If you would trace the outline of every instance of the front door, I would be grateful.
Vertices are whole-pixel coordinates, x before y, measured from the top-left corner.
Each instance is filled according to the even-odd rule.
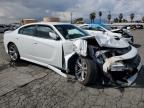
[[[42,63],[49,64],[57,67],[62,68],[62,44],[61,40],[56,40],[52,39],[49,35],[49,32],[54,32],[52,28],[49,26],[42,25],[38,25],[37,28],[37,37],[35,39],[35,53],[37,61],[41,62]]]

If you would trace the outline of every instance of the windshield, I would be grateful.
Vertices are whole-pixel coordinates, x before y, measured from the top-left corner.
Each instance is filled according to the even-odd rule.
[[[56,28],[61,34],[65,39],[71,39],[83,37],[88,36],[88,34],[79,28],[72,25],[54,25]]]
[[[106,29],[111,31],[112,29],[110,26],[106,25],[102,25],[104,24],[100,25]]]

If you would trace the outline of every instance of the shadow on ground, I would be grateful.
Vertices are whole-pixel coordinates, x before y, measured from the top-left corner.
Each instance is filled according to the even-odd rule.
[[[9,64],[2,64],[4,65],[0,65],[0,72],[8,68],[9,66]]]
[[[96,84],[91,86],[89,87],[100,89],[113,88],[120,90],[120,92],[124,92],[125,90],[125,88],[144,88],[144,65],[143,65],[136,80],[135,81],[131,86],[126,86],[124,87],[116,85],[99,85],[101,84],[97,85]]]
[[[144,65],[143,65],[140,72],[139,73],[138,77],[135,82],[136,85],[132,87],[136,87],[143,88],[144,86]]]
[[[140,48],[142,46],[139,44],[134,44],[133,46],[137,48]]]
[[[30,63],[26,61],[19,61],[18,63],[10,62],[8,64],[4,64],[0,65],[0,71],[2,71],[10,67],[24,67],[29,65]]]
[[[9,63],[9,64],[0,65],[0,71],[4,70],[10,67],[23,67],[27,66],[32,65],[38,66],[43,68],[43,66],[42,66],[35,64],[25,61],[22,60],[17,63],[13,64]],[[128,86],[130,87],[128,88],[142,88],[144,87],[144,65],[143,65],[140,72],[139,73],[139,74],[136,80],[132,86]],[[120,90],[120,91],[124,89],[129,87],[121,87],[116,85],[107,84],[105,85],[102,85],[102,83],[98,84],[94,83],[90,86],[88,87],[93,88],[99,89],[110,88],[115,88]],[[77,81],[75,79],[69,80],[68,78],[68,83],[74,83]],[[46,70],[47,68],[44,67]]]
[[[31,63],[27,61],[22,60],[18,61],[20,62],[14,63],[14,66],[19,67],[24,67],[30,65]],[[11,66],[11,61],[10,64]]]

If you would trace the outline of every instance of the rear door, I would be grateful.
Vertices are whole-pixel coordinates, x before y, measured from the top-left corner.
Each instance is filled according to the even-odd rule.
[[[16,40],[18,45],[17,46],[21,56],[22,57],[29,59],[34,59],[35,53],[34,47],[35,43],[34,37],[35,39],[36,34],[35,29],[36,31],[36,26],[34,25],[29,25],[31,26],[26,26],[22,28],[18,31],[18,37],[17,35]]]
[[[37,37],[35,39],[35,49],[36,53],[35,51],[37,61],[39,61],[39,62],[48,64],[62,68],[62,41],[60,40],[56,40],[52,39],[49,35],[49,32],[55,32],[52,28],[52,27],[45,25],[37,25]]]

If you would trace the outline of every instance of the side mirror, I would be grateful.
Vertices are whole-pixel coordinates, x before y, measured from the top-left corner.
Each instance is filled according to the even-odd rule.
[[[92,30],[92,27],[89,27],[89,30]]]
[[[60,40],[60,38],[56,33],[50,32],[49,31],[49,35],[52,39],[56,40]]]
[[[104,30],[102,30],[102,31],[104,35],[106,31]]]

